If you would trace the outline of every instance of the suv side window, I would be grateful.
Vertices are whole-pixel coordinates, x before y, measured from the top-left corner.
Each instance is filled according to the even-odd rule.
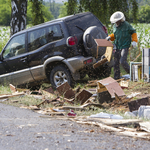
[[[51,42],[62,39],[63,37],[63,36],[60,25],[56,24],[56,25],[49,26],[48,29],[48,42]]]
[[[3,56],[4,60],[5,58],[9,58],[14,56],[22,54],[26,52],[25,47],[25,32],[24,34],[18,35],[12,38],[8,44],[5,48],[4,51]]]
[[[32,51],[37,49],[41,47],[46,44],[47,44],[46,33],[46,28],[41,28],[43,29],[39,29],[29,32],[28,35],[28,51]]]

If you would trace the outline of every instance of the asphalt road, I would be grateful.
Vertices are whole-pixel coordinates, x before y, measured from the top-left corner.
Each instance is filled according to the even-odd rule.
[[[134,150],[148,150],[149,148],[150,141],[121,136],[108,132],[101,131],[99,127],[85,125],[81,125],[71,121],[65,120],[58,120],[49,118],[45,118],[39,117],[42,115],[29,110],[23,109],[7,105],[0,104],[0,150],[72,150],[94,150],[105,149],[110,150],[114,149],[127,150],[125,149]]]

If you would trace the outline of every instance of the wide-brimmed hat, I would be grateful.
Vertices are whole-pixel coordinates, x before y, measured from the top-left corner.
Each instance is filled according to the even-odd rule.
[[[119,11],[118,11],[114,13],[113,13],[110,18],[110,22],[112,23],[116,23],[118,21],[123,19],[124,22],[125,20],[125,18],[123,13]]]

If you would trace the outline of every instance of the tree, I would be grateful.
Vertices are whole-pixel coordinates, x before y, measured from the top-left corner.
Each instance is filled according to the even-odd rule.
[[[135,23],[137,20],[138,4],[136,0],[77,0],[68,0],[67,9],[67,14],[70,15],[74,13],[75,12],[80,12],[89,11],[96,15],[101,21],[107,25],[110,17],[115,11],[121,11],[125,14],[127,21],[129,17],[129,9],[132,9],[132,13],[134,21]]]
[[[58,19],[59,18],[67,16],[67,9],[66,4],[68,3],[64,3],[64,5],[60,7]]]
[[[1,14],[0,21],[0,25],[7,26],[11,25],[10,24],[11,14],[11,4],[10,6],[11,2],[7,0],[0,0],[0,16]]]
[[[32,4],[32,14],[33,18],[32,23],[34,25],[36,25],[40,23],[44,23],[44,20],[42,8],[43,7],[42,2],[44,0],[30,0],[30,1]]]
[[[66,5],[67,9],[67,14],[70,15],[74,14],[76,11],[77,4],[77,0],[68,0],[68,4]]]
[[[47,7],[44,5],[43,4],[42,10],[43,14],[44,22],[51,20],[54,18],[50,11],[49,12],[49,7]],[[28,2],[27,11],[27,24],[31,24],[33,23],[32,19],[33,21],[32,8],[32,4],[29,0]],[[40,21],[39,23],[41,23]]]
[[[14,35],[13,34],[26,28],[26,21],[27,5],[27,0],[11,0],[11,15],[10,28],[11,26],[10,31],[10,35]]]
[[[141,6],[139,10],[139,22],[144,23],[150,23],[150,16],[149,18],[150,14],[150,6],[148,5],[143,5],[145,6]]]

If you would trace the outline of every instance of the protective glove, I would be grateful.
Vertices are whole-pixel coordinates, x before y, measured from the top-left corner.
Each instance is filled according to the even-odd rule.
[[[109,36],[105,38],[107,41],[108,41],[112,38]]]
[[[136,48],[137,46],[137,42],[133,41],[132,44],[133,48]]]
[[[105,58],[105,55],[102,55],[101,58],[101,60]]]

